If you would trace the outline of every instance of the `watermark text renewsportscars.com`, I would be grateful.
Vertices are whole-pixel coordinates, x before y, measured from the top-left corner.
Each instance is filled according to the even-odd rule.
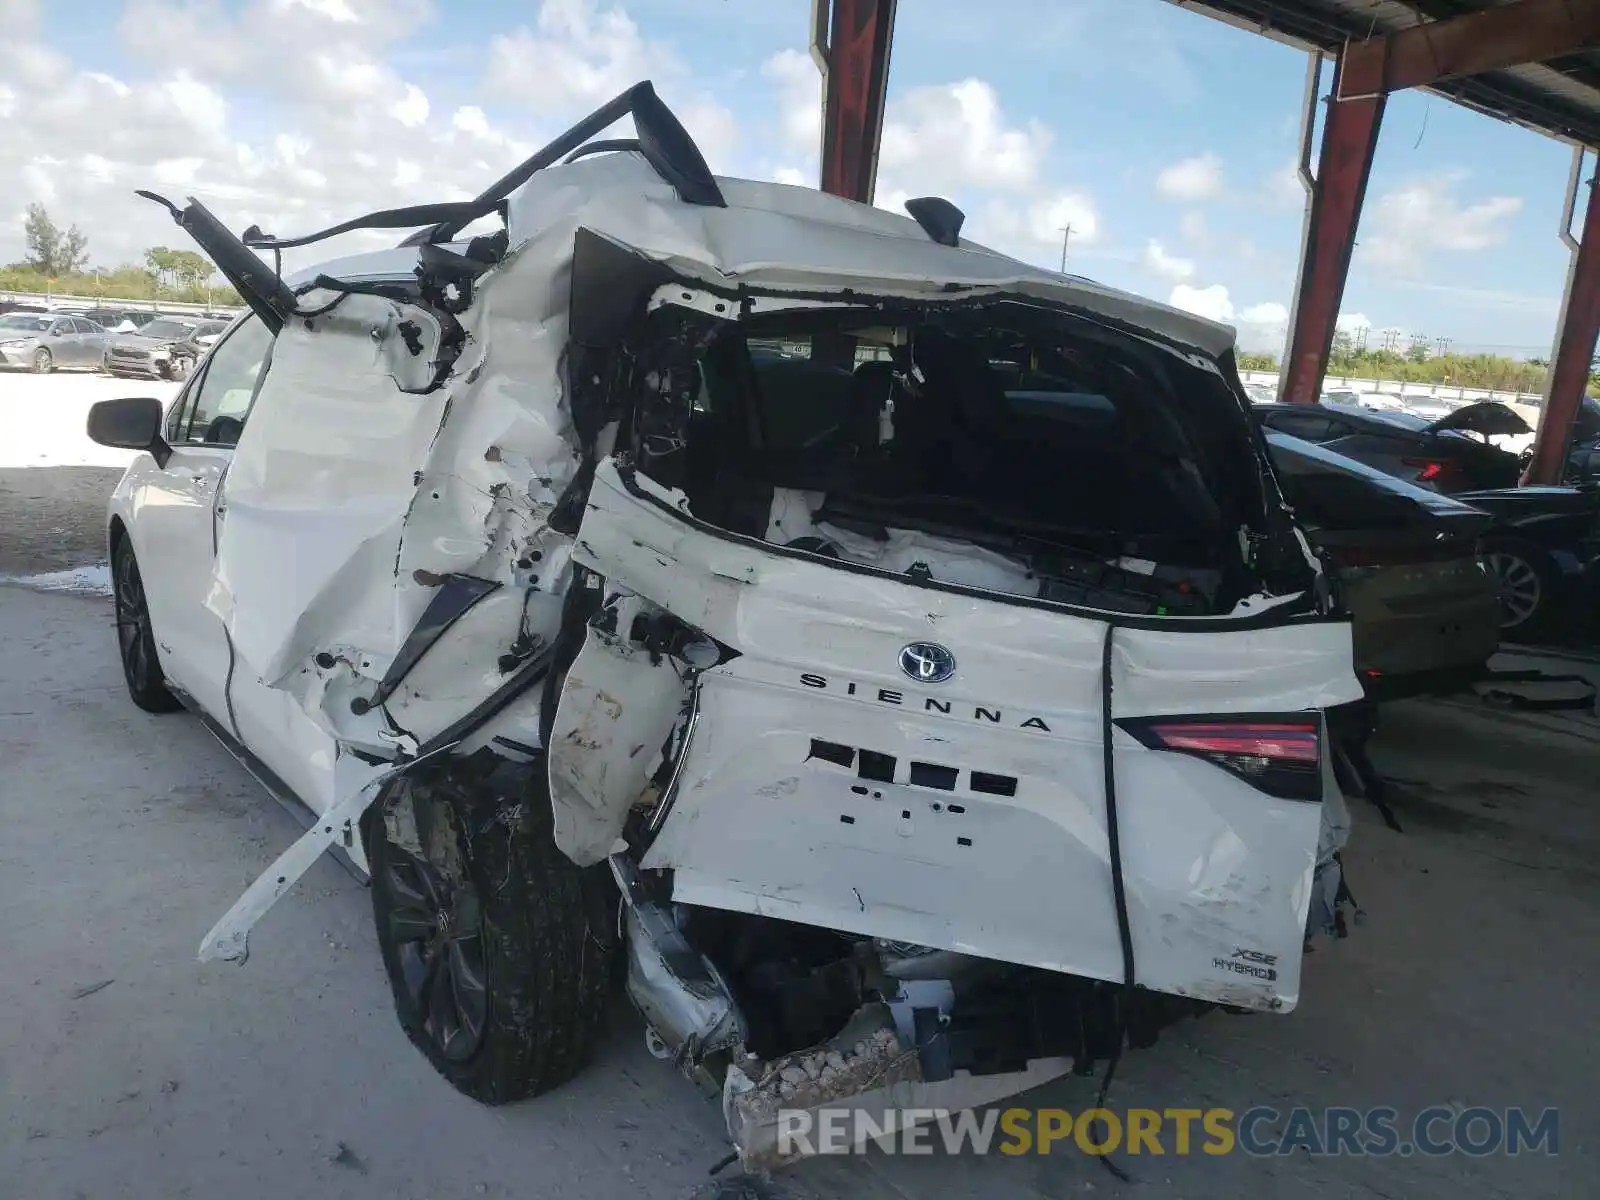
[[[1279,1156],[1301,1152],[1315,1156],[1405,1156],[1559,1154],[1560,1113],[1555,1108],[1432,1106],[1405,1118],[1395,1108],[1297,1107],[1282,1111],[1261,1105],[1240,1111],[1222,1108],[1106,1109],[1013,1108],[954,1112],[932,1109],[901,1109],[873,1112],[849,1108],[780,1109],[776,1126],[780,1157],[858,1153],[869,1147],[892,1154],[998,1154],[1015,1156],[1075,1150],[1086,1154]]]

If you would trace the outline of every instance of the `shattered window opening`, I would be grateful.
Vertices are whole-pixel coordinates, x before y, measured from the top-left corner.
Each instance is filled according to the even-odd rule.
[[[735,323],[669,305],[655,310],[636,346],[643,368],[631,396],[634,449],[644,473],[686,493],[691,515],[734,533],[904,574],[1051,601],[1137,614],[1205,616],[1228,612],[1245,595],[1304,589],[1303,562],[1279,570],[1250,560],[1267,526],[1259,461],[1242,455],[1240,403],[1219,374],[1110,328],[1036,305],[1005,301],[961,309],[917,306],[899,312],[791,307]]]

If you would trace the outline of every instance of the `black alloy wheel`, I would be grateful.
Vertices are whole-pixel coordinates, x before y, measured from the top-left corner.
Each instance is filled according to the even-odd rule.
[[[457,1064],[470,1060],[482,1044],[488,1013],[488,1001],[482,908],[473,884],[455,877],[456,873],[391,844],[386,845],[381,875],[374,877],[374,886],[383,888],[388,931],[398,962],[404,1004],[442,1057]]]
[[[120,659],[129,693],[136,706],[148,712],[163,713],[176,711],[183,706],[167,687],[159,662],[148,603],[136,557],[125,536],[117,541],[113,552],[112,573],[113,594]]]

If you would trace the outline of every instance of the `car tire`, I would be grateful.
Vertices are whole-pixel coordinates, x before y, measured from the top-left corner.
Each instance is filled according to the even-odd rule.
[[[1478,558],[1495,583],[1501,607],[1500,630],[1503,637],[1516,639],[1543,633],[1550,626],[1555,577],[1555,571],[1546,552],[1534,544],[1512,537],[1493,537],[1483,539]]]
[[[138,708],[151,713],[168,713],[180,710],[183,705],[168,688],[161,669],[146,596],[136,557],[127,537],[123,536],[116,541],[112,555],[112,582],[119,655],[130,697]]]
[[[600,1034],[617,958],[618,893],[605,865],[580,869],[555,847],[553,815],[542,764],[518,767],[486,751],[399,777],[374,806],[363,826],[377,938],[400,1022],[407,1036],[446,1080],[465,1095],[489,1105],[509,1103],[554,1089],[578,1073]]]
[[[53,354],[46,348],[41,347],[35,351],[32,360],[31,368],[34,374],[48,374],[54,371]]]

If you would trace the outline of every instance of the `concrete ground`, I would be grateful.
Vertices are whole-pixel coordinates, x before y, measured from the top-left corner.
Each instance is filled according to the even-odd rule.
[[[502,1110],[483,1109],[449,1091],[406,1041],[392,1016],[362,886],[324,860],[256,928],[246,965],[198,964],[194,950],[212,922],[297,833],[297,827],[189,716],[149,717],[128,703],[117,666],[109,601],[93,595],[51,594],[12,584],[0,590],[0,942],[0,1196],[30,1200],[329,1197],[376,1198],[690,1196],[726,1149],[718,1107],[645,1053],[639,1021],[619,1003],[608,1040],[585,1075],[552,1095]],[[806,1163],[766,1189],[792,1197],[1171,1196],[1221,1200],[1247,1194],[1340,1198],[1573,1197],[1592,1195],[1596,1163],[1593,1082],[1600,1074],[1600,819],[1593,801],[1600,736],[1591,722],[1493,714],[1474,704],[1409,703],[1389,710],[1373,758],[1396,785],[1404,834],[1389,831],[1360,800],[1346,866],[1369,919],[1346,941],[1322,944],[1307,960],[1302,1005],[1286,1017],[1209,1015],[1124,1058],[1109,1097],[1111,1108],[1391,1105],[1407,1116],[1429,1105],[1560,1108],[1560,1155],[1509,1157],[1120,1157],[1131,1184],[1071,1148],[1046,1157],[864,1158]],[[1092,1105],[1097,1083],[1069,1078],[1029,1095],[1026,1103],[1080,1109]],[[23,567],[62,566],[69,554]]]

